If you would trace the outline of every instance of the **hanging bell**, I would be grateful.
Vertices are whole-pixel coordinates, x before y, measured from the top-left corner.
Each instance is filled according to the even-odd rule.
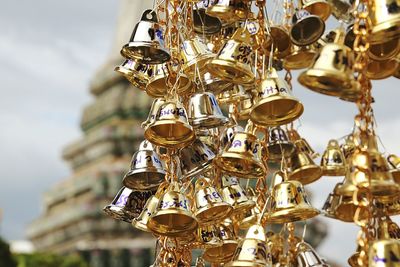
[[[258,89],[258,97],[255,102],[256,102],[250,114],[250,119],[256,124],[264,126],[274,126],[287,124],[297,119],[302,115],[304,108],[301,102],[293,96],[290,88],[284,79],[279,78],[274,68],[261,82]]]
[[[126,187],[122,187],[117,194],[113,200],[112,203],[103,208],[103,211],[108,215],[117,220],[126,222],[131,223],[133,219],[139,215],[144,208],[144,204],[146,200],[150,198],[152,194],[150,191],[134,191]]]
[[[244,96],[241,100],[239,100],[237,108],[238,112],[237,116],[237,120],[241,121],[246,120],[246,121],[250,119],[250,113],[253,108],[254,104],[253,97],[250,93],[246,92],[245,91]],[[236,104],[232,104],[230,105],[234,105]]]
[[[164,63],[170,60],[170,55],[168,51],[164,48],[164,42],[162,30],[161,26],[158,23],[157,16],[155,12],[149,9],[144,11],[141,18],[140,22],[136,24],[128,44],[124,45],[121,51],[122,56],[128,59],[137,60],[143,63],[148,64],[159,64]]]
[[[235,123],[231,122],[230,124],[225,127],[225,128],[222,132],[219,142],[219,146],[221,149],[221,153],[225,147],[229,145],[230,146],[236,133],[239,132],[244,132],[244,131],[243,127],[240,126]]]
[[[181,155],[180,159],[181,165],[181,169],[182,173],[181,180],[185,180],[189,178],[194,177],[208,170],[211,166],[213,160],[215,156],[214,152],[206,145],[200,141],[201,140],[196,139],[191,146],[187,146],[180,151]]]
[[[306,153],[301,151],[296,151],[291,158],[291,171],[289,175],[289,180],[295,180],[300,182],[304,185],[309,184],[319,179],[322,175],[322,168],[314,163],[310,155]]]
[[[225,104],[235,104],[237,107],[239,102],[248,98],[248,93],[247,95],[246,91],[243,86],[239,85],[235,85],[229,90],[227,90],[223,92],[217,96],[218,102],[218,103]]]
[[[300,134],[294,129],[289,129],[287,133],[288,133],[289,140],[292,141],[295,145],[298,151],[304,152],[311,156],[312,159],[319,157],[319,154],[312,149],[312,148],[306,140],[300,136]]]
[[[271,43],[266,49],[269,54],[273,48],[273,52],[275,57],[279,59],[282,59],[286,57],[291,51],[292,42],[288,31],[284,26],[280,25],[271,25],[270,28],[270,33],[272,42]]]
[[[395,155],[391,154],[392,155],[389,155],[387,159],[389,163],[390,167],[390,173],[392,174],[394,181],[398,184],[400,184],[400,157],[399,157]]]
[[[199,34],[210,35],[214,34],[219,33],[222,27],[222,23],[221,23],[220,19],[211,16],[207,14],[206,13],[206,9],[204,8],[196,8],[198,9],[193,9],[193,28],[195,33]]]
[[[228,122],[228,118],[225,117],[222,112],[215,97],[212,93],[207,92],[203,92],[192,95],[189,101],[188,116],[190,124],[195,128],[213,128],[222,126]]]
[[[345,137],[345,143],[341,145],[341,150],[342,150],[344,155],[347,161],[348,160],[352,157],[352,156],[356,149],[356,145],[355,143],[354,136],[355,135],[351,134]]]
[[[152,77],[152,68],[148,65],[142,64],[138,62],[136,62],[132,60],[126,60],[121,65],[116,67],[115,71],[122,74],[134,87],[136,87],[141,90],[145,90],[150,78],[151,75]]]
[[[154,99],[150,108],[148,116],[146,120],[141,124],[141,128],[145,129],[154,122],[157,115],[158,109],[159,111],[160,106],[164,104],[166,100],[163,98],[158,98]]]
[[[182,67],[183,71],[192,78],[197,76],[197,73],[201,75],[205,73],[205,66],[207,62],[215,56],[208,48],[204,41],[197,36],[182,42],[180,53],[181,57]]]
[[[222,152],[215,158],[214,162],[218,168],[231,175],[249,179],[254,179],[265,175],[266,170],[261,158],[262,147],[256,136],[250,132],[251,124],[248,124],[248,126],[244,132],[236,132],[233,137],[232,141],[226,145]]]
[[[339,203],[340,196],[332,193],[330,193],[327,198],[321,210],[322,210],[323,215],[330,218],[336,219],[335,215],[336,209],[336,208]]]
[[[393,239],[384,239],[382,240],[378,240],[374,241],[371,245],[368,253],[369,257],[369,267],[400,267],[400,241]]]
[[[234,231],[231,219],[226,219],[223,224],[221,224],[217,227],[219,235],[222,241],[222,245],[217,247],[206,248],[204,252],[203,257],[206,261],[213,263],[224,263],[230,261],[236,250],[238,243]]]
[[[293,45],[290,54],[285,57],[283,61],[283,67],[286,69],[294,70],[307,68],[311,66],[318,52],[316,50],[312,45],[308,46],[301,46]]]
[[[306,220],[316,216],[320,213],[318,210],[311,206],[303,186],[300,182],[296,181],[285,181],[279,184],[278,184],[273,187],[272,196],[271,209],[270,214],[268,220],[273,223],[284,223],[297,221],[302,220]]]
[[[335,140],[333,139],[328,142],[328,145],[321,158],[322,175],[327,176],[344,176],[346,173],[346,160],[342,151],[340,148],[339,143]]]
[[[308,243],[302,242],[298,243],[296,246],[296,256],[298,267],[329,267],[329,265],[323,260],[320,257],[312,247]]]
[[[250,84],[254,82],[255,76],[251,67],[251,58],[252,48],[250,44],[250,35],[247,28],[238,28],[235,32],[231,39],[229,39],[221,49],[215,58],[209,61],[207,65],[208,71],[212,74],[226,81],[237,84]]]
[[[159,157],[155,151],[151,143],[145,140],[140,143],[139,149],[132,157],[130,170],[125,175],[123,179],[123,185],[131,189],[146,190],[156,189],[163,180],[165,176],[165,172],[163,164]]]
[[[378,219],[377,239],[395,239],[399,240],[400,238],[400,229],[398,225],[394,222],[393,222],[389,216],[385,216]]]
[[[170,87],[168,83],[169,78],[171,83],[176,88],[176,92],[180,95],[188,93],[194,87],[191,81],[184,73],[180,74],[177,82],[177,77],[173,75],[169,74],[167,66],[164,64],[152,65],[152,74],[149,79],[146,89],[147,94],[152,97],[165,97],[167,94]]]
[[[195,193],[194,197],[195,201],[194,208],[194,214],[201,225],[209,223],[216,222],[225,218],[233,211],[233,207],[224,201],[222,197],[219,193],[211,184],[210,180],[205,178],[198,178],[195,184]]]
[[[203,75],[203,79],[202,84],[204,87],[205,91],[211,92],[215,95],[222,93],[222,92],[231,90],[233,86],[233,84],[226,81],[222,80],[216,76],[212,75],[208,72],[207,72]]]
[[[324,0],[301,0],[301,5],[303,9],[307,10],[310,14],[315,15],[319,17],[324,21],[326,21],[329,17],[330,16],[332,11],[332,7],[330,3]]]
[[[335,18],[346,23],[350,23],[354,21],[354,17],[351,11],[353,4],[352,0],[328,0],[328,1],[331,5],[332,9],[332,13]]]
[[[191,204],[184,194],[181,193],[178,183],[172,182],[170,187],[162,197],[156,210],[150,217],[147,224],[148,229],[155,234],[174,237],[186,235],[196,230],[198,226],[198,222],[191,212]]]
[[[382,61],[378,61],[370,59],[367,65],[367,68],[366,75],[369,79],[374,80],[379,80],[387,78],[393,75],[397,69],[399,65],[398,60],[396,59],[390,59]]]
[[[232,216],[239,214],[243,214],[252,209],[256,204],[255,202],[247,197],[247,193],[245,191],[240,185],[237,179],[233,177],[223,176],[222,179],[222,187],[221,191],[223,200],[231,206],[233,207]]]
[[[207,14],[213,17],[219,18],[222,22],[222,23],[227,25],[248,17],[249,9],[244,1],[236,0],[217,0],[214,4],[209,6],[206,10],[206,14]]]
[[[239,225],[238,225],[240,229],[249,229],[252,225],[256,224],[259,219],[261,215],[261,211],[259,207],[258,200],[256,193],[253,188],[249,187],[247,191],[247,195],[251,197],[251,198],[256,204],[254,207],[245,214],[243,219],[241,219]]]
[[[301,73],[298,78],[299,83],[312,90],[323,94],[340,97],[343,91],[351,90],[354,85],[354,79],[352,70],[353,54],[351,49],[343,44],[344,42],[344,33],[339,29],[336,34],[334,43],[328,43],[324,46],[315,60],[311,68]]]
[[[373,44],[382,42],[383,39],[385,41],[393,39],[398,39],[400,36],[400,4],[395,0],[375,0],[370,2],[370,6],[371,32],[369,35],[369,41]]]
[[[211,224],[212,225],[203,225],[198,228],[196,232],[196,240],[192,243],[194,248],[203,249],[211,248],[215,247],[219,247],[223,245],[222,239],[220,238],[217,227],[216,226]]]
[[[259,267],[264,267],[270,264],[269,254],[269,250],[266,244],[266,235],[264,229],[261,225],[253,225],[248,231],[245,238],[239,242],[238,246],[234,255],[231,262],[228,263],[224,266],[229,267],[242,267],[246,266]]]
[[[284,130],[278,126],[279,127],[274,127],[270,129],[269,134],[269,139],[267,144],[268,154],[268,160],[276,161],[280,161],[283,158],[290,158],[295,151],[295,147],[293,143],[290,142]]]
[[[323,34],[325,30],[325,24],[323,20],[319,16],[315,15],[311,15],[310,12],[305,9],[297,10],[293,15],[292,20],[292,25],[290,30],[290,34],[291,40],[295,45],[301,46],[305,46],[310,45],[316,42]]]
[[[146,139],[152,143],[159,146],[171,148],[181,148],[186,146],[191,143],[195,140],[195,135],[194,131],[192,127],[188,122],[186,111],[180,102],[176,101],[167,101],[162,105],[161,105],[157,113],[157,115],[153,123],[148,126],[145,130],[144,134]]]

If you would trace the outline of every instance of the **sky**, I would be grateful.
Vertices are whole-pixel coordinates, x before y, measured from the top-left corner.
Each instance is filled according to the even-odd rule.
[[[0,100],[0,206],[2,213],[0,223],[0,235],[10,240],[25,239],[25,226],[40,214],[42,193],[58,181],[68,176],[70,171],[67,165],[61,158],[61,152],[64,147],[81,136],[79,125],[82,108],[93,99],[88,90],[93,74],[104,62],[110,53],[118,11],[118,0],[70,0],[66,1],[44,0],[16,0],[12,1],[0,0],[1,5],[0,14],[0,89],[2,93]],[[303,103],[305,107],[298,132],[321,154],[330,138],[339,138],[351,132],[353,118],[357,111],[354,104],[341,101],[335,98],[318,94],[302,87],[295,81],[298,73],[296,71],[293,85],[294,93]],[[386,152],[400,154],[400,117],[397,112],[400,95],[399,80],[391,78],[383,81],[373,81],[373,95],[376,101],[374,108],[378,125],[377,132],[383,142]],[[320,216],[322,221],[329,225],[329,236],[319,248],[321,254],[328,255],[343,265],[356,248],[355,242],[357,227]],[[307,187],[313,191],[313,206],[320,208],[335,184],[340,181],[341,177],[324,177]]]

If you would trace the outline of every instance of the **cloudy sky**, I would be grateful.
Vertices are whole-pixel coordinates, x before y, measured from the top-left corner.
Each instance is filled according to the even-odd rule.
[[[82,107],[92,99],[88,92],[88,85],[95,71],[104,61],[110,52],[118,10],[118,0],[70,0],[66,1],[44,0],[16,0],[12,1],[0,0],[2,7],[0,11],[0,76],[2,97],[0,99],[0,122],[2,126],[0,132],[0,207],[2,211],[0,234],[10,240],[24,239],[24,227],[41,213],[41,194],[53,184],[67,176],[70,172],[60,155],[63,147],[80,136],[79,123]],[[330,138],[338,138],[351,132],[353,117],[356,112],[355,105],[330,97],[316,94],[294,83],[294,92],[306,106],[299,131],[320,153]],[[400,154],[400,117],[397,112],[400,95],[399,80],[391,78],[384,81],[374,82],[375,111],[378,124],[378,132],[388,152]],[[334,258],[344,265],[347,258],[355,248],[356,226],[322,218],[331,227],[329,237],[320,248],[321,252]],[[324,177],[309,187],[314,191],[313,205],[321,207],[326,197],[340,178]]]

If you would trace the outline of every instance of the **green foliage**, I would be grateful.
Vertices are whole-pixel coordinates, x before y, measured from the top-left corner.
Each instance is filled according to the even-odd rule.
[[[78,255],[62,256],[46,253],[36,253],[32,254],[25,254],[17,255],[16,257],[18,261],[18,267],[88,267],[88,264],[80,257]]]
[[[0,238],[0,267],[15,267],[17,266],[16,263],[11,254],[9,246],[4,240]]]

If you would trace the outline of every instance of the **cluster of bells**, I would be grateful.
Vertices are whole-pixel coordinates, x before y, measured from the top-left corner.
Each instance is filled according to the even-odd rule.
[[[172,36],[164,36],[165,24],[159,22],[157,8],[145,11],[136,26],[128,43],[122,47],[121,54],[127,60],[115,69],[123,75],[135,86],[154,98],[147,120],[142,124],[145,139],[133,156],[130,169],[123,178],[123,186],[111,204],[103,210],[115,219],[129,223],[134,227],[157,237],[160,250],[153,266],[191,266],[190,249],[202,249],[202,256],[197,259],[196,266],[201,267],[206,260],[216,266],[246,267],[279,266],[322,267],[329,266],[308,243],[299,238],[289,244],[283,233],[265,232],[265,224],[288,224],[313,218],[322,212],[311,205],[304,187],[324,176],[345,176],[344,181],[336,185],[322,209],[323,215],[346,222],[353,222],[355,217],[362,218],[365,214],[357,214],[357,205],[354,192],[362,188],[368,188],[372,195],[377,212],[377,235],[369,254],[369,266],[400,266],[400,230],[388,216],[400,214],[400,158],[394,155],[385,156],[378,151],[376,135],[363,136],[352,133],[343,140],[330,140],[318,166],[314,160],[320,156],[294,128],[293,123],[303,114],[303,104],[293,95],[290,80],[279,77],[278,71],[305,69],[299,76],[299,82],[311,90],[352,102],[359,101],[362,90],[353,73],[354,43],[352,3],[341,0],[302,0],[293,14],[291,22],[282,25],[269,21],[263,1],[257,1],[259,10],[256,16],[250,0],[218,0],[213,3],[192,1],[164,0],[166,8],[173,12],[179,10],[178,41],[179,47],[173,47]],[[395,0],[372,0],[370,9],[371,33],[367,75],[369,79],[380,79],[398,74],[398,53],[400,49],[400,3]],[[331,14],[343,23],[349,24],[347,32],[341,27],[325,35],[325,22]],[[274,167],[279,171],[273,173],[270,185],[266,183],[268,170]],[[348,260],[352,267],[358,266],[357,253]],[[264,68],[265,59],[269,53],[268,67]],[[222,104],[227,109],[228,117],[221,110]]]

